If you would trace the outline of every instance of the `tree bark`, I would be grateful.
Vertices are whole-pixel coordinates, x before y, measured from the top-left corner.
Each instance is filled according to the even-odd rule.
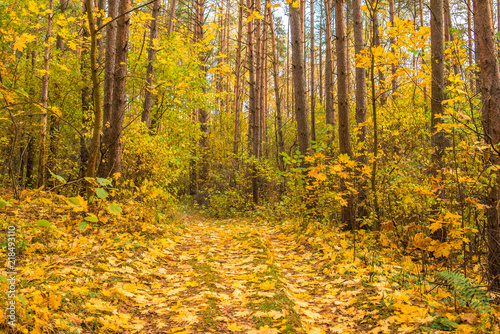
[[[98,46],[97,44],[98,52],[98,59],[97,61],[100,67],[102,67],[103,61],[105,54],[105,38],[102,37],[98,39]],[[106,9],[106,0],[98,0],[98,9],[104,13]],[[96,20],[96,27],[98,28],[102,26],[104,16],[99,16]]]
[[[373,30],[375,45],[377,47],[381,46],[381,41],[379,31],[379,17],[378,12],[380,4],[380,0],[371,0],[372,13],[373,25]],[[379,96],[381,105],[385,105],[387,100],[386,96],[385,87],[385,76],[383,72],[379,69],[378,73],[379,89]]]
[[[100,136],[102,124],[101,98],[100,93],[100,83],[98,75],[97,54],[96,56],[97,48],[97,33],[94,21],[93,13],[94,11],[92,0],[86,0],[87,15],[89,23],[89,30],[91,39],[90,48],[90,60],[91,74],[93,86],[94,117],[92,141],[90,152],[87,165],[86,176],[89,177],[95,177],[95,172],[100,143]],[[87,188],[87,195],[90,196],[90,190]],[[82,93],[82,103],[84,98]]]
[[[300,13],[299,8],[293,7],[293,3],[289,3],[292,44],[292,67],[293,83],[295,102],[295,111],[297,126],[299,150],[302,155],[306,156],[310,147],[310,137],[308,121],[306,93],[306,83],[304,70],[303,51],[303,45],[300,22]]]
[[[64,16],[66,12],[68,6],[69,0],[59,0],[59,11],[62,16]],[[56,41],[56,46],[58,49],[62,51],[63,50],[65,45],[64,38],[60,35],[58,33]]]
[[[263,146],[268,142],[267,133],[267,128],[268,106],[268,84],[269,76],[268,69],[269,71],[268,64],[267,44],[268,40],[268,23],[269,19],[268,12],[264,6],[263,32],[262,45],[262,61],[263,65],[262,68],[263,72],[262,89],[262,96],[261,119],[261,128],[260,145],[261,143],[260,154],[262,156],[267,156],[267,146]],[[265,7],[269,3],[269,0],[265,1]]]
[[[25,187],[34,186],[34,177],[33,172],[35,164],[35,154],[36,156],[35,147],[35,136],[32,134],[30,134],[28,140],[27,149],[26,172]],[[30,90],[31,96],[35,96],[35,86],[34,81],[36,69],[36,61],[38,54],[36,50],[32,50],[31,53],[31,63],[30,76],[31,86]],[[29,118],[30,123],[33,122],[31,115]],[[34,108],[31,109],[34,111]]]
[[[285,70],[286,76],[286,104],[287,118],[289,118],[291,112],[290,95],[290,74],[291,70],[290,65],[290,22],[289,20],[287,25],[286,46],[286,72]]]
[[[435,176],[443,169],[443,158],[446,145],[445,131],[439,130],[439,125],[443,123],[442,119],[443,109],[442,101],[445,97],[444,87],[445,83],[444,78],[444,38],[443,34],[444,30],[443,21],[443,0],[431,0],[431,75],[432,79],[431,88],[431,142],[433,150],[431,158],[432,164],[432,171]]]
[[[174,28],[174,24],[176,16],[176,12],[177,0],[172,0],[170,1],[169,10],[169,17],[168,29],[167,31],[170,35]]]
[[[239,147],[240,137],[240,117],[241,107],[240,109],[241,101],[241,60],[242,46],[243,24],[243,9],[244,5],[243,0],[240,0],[239,4],[238,13],[238,22],[237,45],[235,65],[235,74],[236,80],[234,90],[235,101],[234,105],[235,109],[235,125],[234,129],[233,152],[237,156]]]
[[[146,125],[149,128],[151,124],[151,110],[153,102],[154,92],[153,94],[154,86],[154,61],[156,53],[155,41],[158,35],[158,18],[161,4],[160,0],[156,0],[152,6],[151,14],[153,18],[150,23],[150,38],[148,52],[148,62],[146,74],[146,80],[145,97],[143,107],[143,111],[141,119]]]
[[[115,69],[116,46],[117,22],[115,19],[106,26],[106,44],[104,72],[103,105],[103,129],[102,127],[103,135],[103,154],[106,154],[106,152],[109,148],[104,145],[112,140],[111,136],[110,121],[113,96],[114,75]],[[117,17],[118,11],[119,0],[108,0],[108,12],[107,14],[108,18],[113,19]],[[106,176],[105,163],[100,162],[98,175]]]
[[[247,24],[247,63],[249,75],[249,103],[248,107],[249,111],[248,126],[248,148],[249,152],[253,152],[254,131],[255,115],[256,111],[255,80],[255,69],[254,46],[254,25],[253,20],[249,20]],[[253,8],[253,0],[247,0],[247,6],[252,12]]]
[[[38,177],[38,187],[46,186],[46,178],[47,168],[46,164],[47,160],[46,147],[47,123],[47,118],[49,79],[50,55],[50,49],[53,21],[53,0],[49,0],[49,8],[50,12],[47,17],[47,25],[45,41],[44,56],[44,75],[42,79],[42,83],[41,100],[42,110],[40,122],[39,156]]]
[[[284,152],[284,143],[282,127],[281,93],[280,95],[278,72],[278,59],[276,47],[276,42],[274,26],[274,21],[271,7],[268,7],[271,32],[271,36],[273,59],[273,74],[275,95],[276,111],[277,135],[277,156],[278,164],[280,171],[284,171],[284,162],[282,153]]]
[[[323,104],[323,48],[322,50],[323,42],[323,3],[324,2],[320,1],[320,15],[319,36],[319,49],[318,53],[319,59],[319,73],[318,77],[319,81],[319,86],[318,90],[319,94],[319,100],[320,104]]]
[[[394,99],[397,97],[393,94],[395,94],[397,90],[396,65],[397,64],[391,63],[391,64],[391,71],[392,77],[391,84],[392,94],[392,98]],[[389,0],[389,19],[391,23],[391,27],[394,27],[394,0]],[[396,43],[395,37],[391,36],[390,39],[391,48],[391,52],[394,52],[394,47],[392,46]]]
[[[467,25],[468,47],[468,58],[469,68],[471,72],[469,74],[469,84],[471,92],[473,92],[475,88],[474,89],[474,84],[472,68],[473,64],[473,47],[472,26],[472,20],[471,13],[472,9],[471,0],[467,0]],[[498,0],[498,3],[500,3],[500,0]],[[500,16],[500,11],[499,14]]]
[[[269,78],[268,75],[267,49],[268,27],[269,16],[268,15],[268,11],[266,10],[269,0],[265,0],[264,5],[263,14],[264,18],[262,21],[263,29],[262,27],[261,50],[261,70],[262,68],[261,90],[260,122],[259,151],[259,156],[265,156],[265,147],[263,146],[267,141],[267,106],[268,108],[267,99],[267,82]]]
[[[80,94],[81,100],[82,122],[80,140],[80,169],[79,174],[80,178],[85,178],[89,157],[89,146],[87,142],[87,137],[88,133],[93,127],[91,123],[92,103],[93,96],[92,91],[92,78],[91,61],[89,55],[89,45],[82,45],[80,52],[80,66],[81,88]],[[82,21],[81,35],[83,40],[90,39],[92,44],[90,32],[84,20]],[[86,0],[82,0],[82,17],[88,16]],[[81,187],[80,191],[83,195],[85,189]]]
[[[332,36],[331,28],[332,26],[332,13],[331,0],[325,0],[325,16],[326,20],[325,25],[326,29],[325,34],[326,43],[325,76],[325,104],[326,124],[331,126],[331,131],[329,132],[329,136],[328,140],[329,144],[333,143],[335,130],[333,130],[335,125],[334,107],[333,82],[333,67]]]
[[[208,112],[203,108],[199,108],[197,111],[197,116],[201,134],[199,142],[201,157],[201,166],[198,179],[199,183],[197,187],[198,191],[203,188],[208,178],[209,169],[208,160]],[[196,0],[195,19],[195,42],[201,42],[204,38],[205,10],[205,0]],[[205,56],[200,53],[200,67],[203,78],[206,78],[206,73]],[[200,197],[199,204],[203,201]],[[205,89],[203,89],[203,93],[206,93]]]
[[[455,38],[454,34],[452,30],[453,28],[451,18],[451,11],[450,7],[449,0],[443,0],[444,22],[445,42],[453,42]],[[459,74],[459,69],[457,64],[457,60],[459,60],[459,57],[454,49],[452,51],[454,56],[448,63],[447,68],[450,72],[452,68],[454,74]]]
[[[263,68],[261,45],[262,44],[261,27],[261,20],[256,20],[255,25],[255,43],[256,41],[255,50],[256,72],[255,95],[255,109],[253,129],[253,154],[256,158],[260,158],[261,139],[261,128],[262,106]],[[254,5],[254,11],[261,13],[261,0],[255,0]]]
[[[490,145],[491,149],[490,162],[494,165],[500,165],[500,155],[497,147],[500,142],[500,73],[498,61],[498,52],[497,45],[495,40],[491,7],[488,0],[474,0],[474,29],[477,37],[481,84],[482,110],[482,120],[486,142]],[[488,246],[488,272],[490,288],[496,291],[500,291],[500,218],[498,203],[500,198],[500,171],[496,170],[496,182],[491,188],[487,196],[487,201],[488,207],[486,211],[487,223],[486,230]]]
[[[340,153],[346,155],[352,159],[352,150],[350,138],[349,109],[349,94],[347,64],[348,60],[347,55],[347,39],[345,19],[345,0],[337,0],[335,8],[335,19],[337,40],[336,43],[337,65],[338,81],[337,79],[338,99],[338,132]],[[342,206],[341,215],[341,222],[351,229],[355,229],[355,219],[352,194],[347,194],[347,206]],[[341,192],[348,192],[346,184],[347,180],[341,179]]]
[[[368,165],[368,158],[366,152],[366,125],[367,101],[366,78],[366,72],[364,68],[356,67],[355,72],[355,86],[356,92],[355,96],[356,100],[356,122],[358,126],[357,140],[358,144],[361,148],[358,154],[358,162],[363,165]],[[362,53],[360,52],[364,49],[363,26],[363,22],[361,0],[353,0],[353,24],[355,56]],[[358,197],[358,204],[357,217],[362,219],[368,216],[368,210],[366,200],[368,196],[368,190],[366,182],[363,181],[362,177],[358,177],[359,188]]]
[[[121,15],[117,21],[115,62],[113,78],[113,91],[111,109],[109,117],[109,125],[106,125],[109,131],[108,136],[105,136],[105,155],[103,163],[104,167],[102,177],[109,177],[122,172],[122,162],[121,158],[122,148],[121,140],[122,134],[126,103],[125,91],[127,70],[128,44],[130,13],[126,13],[130,10],[130,0],[120,0],[119,7],[119,15]]]
[[[314,17],[314,0],[310,0],[310,20],[311,24],[310,33],[310,86],[311,110],[311,140],[315,142],[316,140],[316,124],[315,105],[316,101],[315,88],[315,40]]]

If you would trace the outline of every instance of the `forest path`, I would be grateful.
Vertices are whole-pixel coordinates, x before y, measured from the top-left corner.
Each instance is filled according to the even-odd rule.
[[[163,313],[156,311],[158,317],[155,322],[162,324],[161,317],[165,326],[160,332],[175,333],[342,333],[354,332],[354,328],[349,328],[355,314],[350,311],[348,302],[339,301],[335,294],[335,282],[331,282],[321,273],[320,254],[307,249],[302,243],[302,239],[268,223],[231,220],[218,221],[189,216],[184,219],[185,229],[183,234],[178,237],[176,246],[170,251],[172,261],[168,262],[166,279],[168,287],[163,289],[168,297]],[[340,305],[347,306],[344,313],[337,310]]]

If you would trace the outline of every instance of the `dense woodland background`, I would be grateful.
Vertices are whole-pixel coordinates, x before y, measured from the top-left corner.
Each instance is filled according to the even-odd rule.
[[[491,291],[500,291],[499,149],[500,135],[500,79],[497,32],[500,15],[497,4],[487,0],[374,0],[300,1],[240,0],[191,1],[71,0],[5,0],[0,3],[0,173],[2,192],[18,198],[33,188],[63,195],[100,199],[109,197],[124,203],[134,198],[160,213],[192,206],[206,215],[219,218],[258,215],[269,220],[293,219],[300,229],[313,225],[350,231],[371,230],[379,247],[395,247],[403,254],[415,256],[423,265],[439,263],[433,270],[449,269],[471,279]]]

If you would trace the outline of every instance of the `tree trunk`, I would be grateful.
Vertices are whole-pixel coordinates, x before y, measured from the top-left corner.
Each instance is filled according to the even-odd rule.
[[[445,96],[444,89],[444,52],[443,0],[431,0],[431,75],[432,79],[431,90],[431,142],[433,150],[431,159],[432,163],[432,171],[434,175],[438,175],[443,167],[443,161],[444,151],[446,147],[446,141],[445,132],[438,129],[438,126],[443,123],[442,117],[443,111],[443,107],[442,102]]]
[[[419,19],[420,24],[419,26],[421,29],[424,25],[423,10],[423,4],[422,0],[419,0],[419,13],[420,21]],[[427,87],[424,86],[423,90],[424,108],[427,113],[427,109],[428,111],[427,102],[428,96],[427,91]],[[420,58],[422,66],[422,68],[425,68],[426,66],[423,56],[425,52],[424,48],[421,49],[421,54]]]
[[[500,73],[498,61],[498,54],[497,45],[495,40],[491,7],[488,0],[474,0],[474,29],[477,37],[481,84],[482,108],[482,120],[486,141],[491,147],[490,162],[494,165],[500,165],[500,156],[497,148],[500,141]],[[487,223],[486,230],[488,246],[488,272],[490,288],[496,291],[500,291],[500,216],[498,204],[500,197],[500,173],[497,169],[496,174],[496,184],[494,184],[487,195],[487,201],[488,207],[486,211]]]
[[[209,169],[208,160],[208,112],[203,108],[199,108],[197,111],[199,125],[201,132],[199,143],[201,154],[201,166],[198,179],[199,183],[197,187],[198,191],[203,188],[208,178]],[[196,0],[195,21],[195,42],[201,42],[204,38],[205,10],[205,0]],[[200,68],[202,71],[203,78],[206,78],[206,73],[205,56],[200,53]],[[199,203],[201,204],[205,199],[200,198]],[[203,93],[205,93],[205,89],[203,89]]]
[[[319,90],[318,88],[319,96],[319,100],[320,104],[323,104],[323,48],[322,50],[323,42],[323,3],[324,2],[320,1],[320,15],[319,36],[319,50],[318,54],[319,58]]]
[[[443,0],[444,20],[444,24],[445,42],[453,42],[455,38],[454,34],[452,30],[451,11],[450,7],[449,0]],[[459,70],[458,66],[456,62],[459,61],[459,57],[454,49],[452,50],[455,59],[452,59],[447,63],[452,65],[446,65],[449,72],[452,68],[454,74],[459,74]]]
[[[380,5],[380,0],[371,0],[372,13],[373,25],[373,30],[375,45],[377,47],[381,45],[379,30],[379,19],[378,12]],[[379,89],[379,93],[380,101],[381,105],[385,105],[386,103],[385,80],[385,76],[383,72],[379,69],[378,73]]]
[[[35,163],[35,154],[36,156],[35,147],[35,138],[33,134],[29,134],[27,149],[26,172],[25,187],[32,186],[34,185],[34,178],[33,171]],[[31,88],[30,90],[31,96],[35,96],[35,86],[34,82],[36,67],[36,59],[38,55],[37,51],[33,50],[31,53],[31,67],[30,74]],[[31,124],[33,121],[31,115],[29,118]]]
[[[50,154],[48,155],[47,162],[48,169],[47,172],[47,179],[51,178],[50,177],[50,171],[56,172],[56,163],[59,145],[59,135],[60,119],[61,115],[57,115],[56,113],[52,113],[50,118],[49,139],[49,148]],[[56,48],[63,52],[64,44],[64,40],[58,33],[56,41]],[[60,12],[63,17],[67,9],[68,1],[66,0],[60,0]]]
[[[255,43],[256,41],[255,49],[256,71],[255,96],[256,102],[255,107],[255,111],[253,129],[253,154],[256,158],[260,158],[260,150],[261,144],[260,140],[261,136],[261,131],[262,103],[263,72],[262,67],[263,67],[261,47],[262,40],[261,31],[261,20],[255,20]],[[254,3],[254,11],[261,13],[261,0],[257,0]]]
[[[303,58],[304,62],[303,67],[304,65],[304,75],[305,73],[306,65],[305,61],[306,57],[305,48],[305,8],[306,0],[299,0],[300,18],[300,26],[301,40],[303,44],[302,49],[304,53],[303,54]]]
[[[396,64],[392,63],[391,66],[391,71],[392,77],[391,84],[392,94],[392,98],[395,99],[396,97],[394,94],[396,93],[397,87],[396,68]],[[394,0],[389,0],[389,17],[391,24],[392,27],[394,27]],[[391,52],[394,52],[394,47],[392,46],[396,43],[395,37],[391,36],[390,39],[391,48]]]
[[[112,140],[111,136],[110,119],[113,97],[114,75],[115,69],[116,47],[117,21],[116,20],[109,23],[106,27],[106,44],[104,72],[103,105],[103,129],[102,127],[103,135],[102,141],[103,147],[103,154],[106,154],[109,148],[104,146]],[[107,15],[109,19],[114,19],[118,14],[118,10],[119,0],[108,0],[108,11]],[[100,162],[98,175],[107,176],[106,167],[106,163]]]
[[[267,55],[268,27],[268,19],[269,21],[268,12],[265,6],[264,9],[264,18],[263,22],[264,26],[262,48],[263,75],[263,83],[262,92],[263,98],[261,111],[261,136],[260,140],[262,145],[266,144],[268,140],[267,135],[267,128],[268,106],[268,82],[269,78],[268,67]],[[265,147],[261,147],[261,156],[267,156],[267,146],[263,146]],[[266,0],[266,4],[267,6],[268,0]]]
[[[467,0],[467,25],[468,47],[468,62],[470,71],[468,75],[469,77],[469,81],[470,91],[473,92],[474,90],[474,82],[473,78],[474,74],[472,71],[473,63],[473,46],[472,27],[472,23],[471,10],[472,12],[471,0]],[[498,3],[500,3],[500,0],[498,0]],[[499,14],[500,16],[500,11]]]
[[[155,39],[157,39],[158,33],[158,18],[161,4],[160,0],[156,0],[152,6],[151,14],[153,18],[150,23],[150,38],[148,52],[148,62],[146,76],[146,80],[145,97],[143,107],[143,111],[141,119],[146,125],[149,128],[151,124],[151,110],[153,102],[154,92],[153,94],[154,86],[154,59],[156,54]]]
[[[59,0],[59,10],[61,15],[64,16],[66,12],[68,6],[69,0]],[[56,46],[57,48],[62,51],[64,48],[64,38],[60,35],[59,34],[57,35]]]
[[[368,165],[368,160],[366,152],[366,121],[367,105],[366,76],[366,72],[364,68],[356,67],[355,72],[355,86],[356,92],[355,96],[356,100],[356,120],[358,127],[358,133],[357,138],[358,144],[361,148],[358,157],[358,162],[363,165]],[[363,22],[361,0],[353,0],[353,24],[355,56],[361,53],[364,48],[363,27]],[[368,215],[368,211],[366,202],[368,190],[366,182],[363,181],[361,177],[359,177],[358,185],[359,183],[358,204],[357,217],[363,219]]]
[[[104,136],[106,149],[103,163],[104,165],[102,177],[109,177],[122,172],[122,163],[121,159],[122,147],[121,141],[126,102],[125,90],[127,71],[128,41],[130,17],[130,13],[124,14],[130,10],[130,0],[120,0],[119,7],[119,15],[121,15],[117,21],[116,40],[116,49],[114,67],[111,112],[109,116],[108,136]]]
[[[311,109],[311,140],[315,142],[316,140],[316,130],[315,107],[316,100],[315,91],[315,40],[314,17],[314,0],[310,0],[310,20],[311,24],[310,33],[310,78],[310,87]]]
[[[335,118],[334,114],[333,75],[333,64],[332,39],[332,34],[331,30],[332,24],[332,13],[331,0],[325,0],[325,16],[326,20],[325,25],[326,29],[325,34],[326,43],[325,76],[325,102],[326,124],[331,126],[328,141],[330,145],[334,139],[334,134]]]
[[[47,160],[46,147],[47,121],[48,96],[49,82],[50,51],[51,38],[52,34],[53,16],[53,0],[49,0],[49,8],[50,12],[47,17],[47,27],[45,40],[44,57],[44,75],[42,79],[42,91],[41,98],[42,112],[40,122],[41,126],[40,127],[39,159],[38,176],[38,187],[46,186],[46,164]]]
[[[450,9],[449,0],[443,0],[443,5],[444,25],[444,38],[445,42],[448,42],[453,40],[452,34],[451,31],[452,26],[451,21],[451,16]]]
[[[98,46],[97,44],[98,52],[98,59],[97,61],[100,67],[102,67],[103,61],[105,54],[105,39],[101,36],[102,37],[98,39]],[[106,9],[106,0],[98,0],[98,9],[104,13]],[[103,22],[104,16],[100,16],[96,18],[96,26],[98,30],[103,24]]]
[[[92,141],[90,152],[87,165],[86,176],[89,177],[95,177],[95,172],[97,159],[99,152],[101,128],[102,126],[102,117],[100,91],[100,83],[98,75],[99,68],[98,68],[96,51],[97,45],[97,33],[93,16],[94,10],[92,0],[86,0],[86,6],[89,25],[89,30],[91,39],[90,46],[90,60],[91,74],[93,86],[94,118]],[[85,103],[84,99],[89,97],[84,97],[82,92],[82,103]],[[87,195],[90,196],[90,190],[87,188]]]
[[[176,12],[177,0],[172,0],[170,1],[169,10],[169,17],[168,29],[167,31],[170,35],[174,28],[174,23],[176,16]]]
[[[300,13],[299,8],[293,7],[293,3],[289,3],[289,7],[292,42],[292,67],[293,83],[295,102],[295,112],[297,124],[298,140],[300,153],[305,156],[306,156],[310,147],[310,137],[308,121],[306,93],[306,83],[304,70],[303,51],[303,45],[300,22]]]
[[[261,82],[260,117],[260,121],[259,125],[260,129],[259,144],[260,144],[259,151],[259,157],[263,156],[265,151],[263,144],[267,141],[266,136],[266,128],[267,106],[267,85],[268,75],[267,58],[268,18],[268,11],[266,10],[267,6],[268,0],[265,0],[264,4],[262,26],[261,49]]]
[[[240,0],[239,4],[238,13],[238,24],[237,47],[236,54],[235,75],[236,79],[234,91],[235,101],[234,105],[235,109],[235,126],[234,131],[233,152],[236,156],[238,153],[240,138],[240,117],[241,107],[240,109],[241,101],[241,63],[242,44],[243,24],[243,9],[244,5],[243,0]]]
[[[249,152],[253,152],[254,131],[255,115],[256,111],[255,80],[255,69],[254,46],[254,25],[253,20],[249,20],[247,24],[247,60],[249,76],[249,103],[248,110],[249,108],[248,129],[248,148]],[[253,8],[253,0],[247,0],[247,6],[252,12]]]
[[[336,42],[337,64],[338,82],[337,80],[338,96],[338,116],[339,120],[338,125],[340,153],[352,158],[352,151],[350,137],[349,110],[349,98],[348,79],[347,64],[348,60],[347,55],[347,39],[345,19],[345,0],[337,0],[335,8],[335,19],[337,40]],[[355,216],[353,210],[352,194],[347,194],[347,206],[342,206],[341,215],[341,222],[351,229],[355,229]],[[347,180],[341,179],[341,192],[347,192]]]
[[[284,152],[284,142],[282,128],[282,118],[281,101],[281,97],[279,85],[278,70],[278,59],[276,47],[276,42],[274,26],[274,19],[272,13],[272,8],[268,6],[271,32],[271,36],[273,59],[273,74],[275,95],[276,111],[277,135],[277,155],[279,170],[284,172],[284,162],[282,153]]]
[[[286,46],[286,69],[285,74],[286,72],[286,104],[287,118],[289,118],[291,112],[290,97],[290,71],[291,73],[290,64],[290,22],[289,20],[287,25]]]

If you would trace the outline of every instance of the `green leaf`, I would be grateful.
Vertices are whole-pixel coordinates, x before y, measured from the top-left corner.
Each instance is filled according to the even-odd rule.
[[[50,228],[52,228],[53,227],[51,223],[49,221],[42,219],[40,220],[38,220],[37,223],[39,226]]]
[[[78,226],[80,230],[80,231],[84,232],[88,225],[85,221],[83,221],[79,223]]]
[[[105,189],[101,188],[97,188],[96,191],[97,196],[102,199],[107,197],[108,196],[108,192]]]
[[[18,298],[23,304],[27,304],[28,300],[23,296],[19,295]]]
[[[72,198],[68,198],[67,201],[71,206],[76,207],[80,206],[80,200],[76,197],[70,197]]]
[[[90,222],[98,222],[98,218],[95,216],[88,216],[83,219]]]
[[[12,205],[8,202],[2,199],[0,199],[0,209],[4,208],[5,207],[10,206]]]
[[[96,177],[97,182],[102,186],[104,187],[108,186],[112,186],[112,182],[109,180],[105,178],[102,178]]]
[[[29,97],[29,94],[21,88],[17,88],[19,89],[16,89],[16,92],[26,97]]]
[[[121,205],[116,203],[113,203],[108,206],[109,213],[116,215],[121,214],[122,210]]]
[[[155,217],[155,221],[158,223],[159,223],[161,219],[165,217],[165,215],[159,212],[158,212]]]
[[[8,280],[6,277],[0,276],[0,281],[3,281],[7,282]]]
[[[49,173],[55,178],[62,182],[62,183],[66,183],[67,182],[62,176],[54,174],[49,168]]]

